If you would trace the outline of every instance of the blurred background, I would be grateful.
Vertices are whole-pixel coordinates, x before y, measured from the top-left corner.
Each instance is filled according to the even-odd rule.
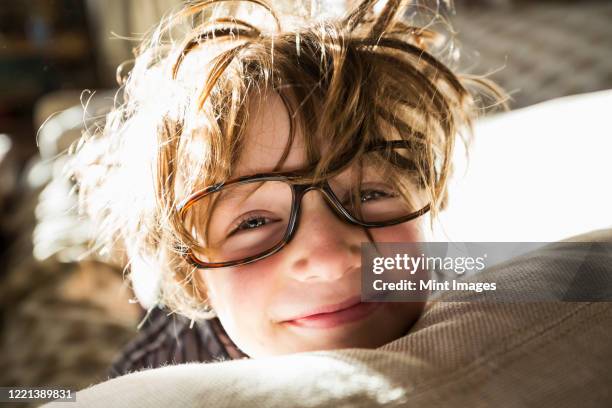
[[[166,11],[181,4],[181,0],[0,0],[0,252],[0,385],[40,386],[47,385],[80,388],[105,379],[108,367],[118,351],[135,335],[142,313],[131,290],[122,280],[122,265],[111,264],[94,256],[85,256],[91,236],[91,227],[74,214],[70,183],[61,177],[63,158],[61,154],[80,134],[83,125],[100,118],[112,105],[116,90],[116,67],[129,58],[136,43],[119,37],[137,37],[147,31]],[[612,88],[612,1],[581,1],[455,0],[455,12],[448,16],[456,31],[456,40],[462,52],[461,63],[466,70],[481,74],[487,73],[513,95],[511,109],[517,109],[554,98]],[[344,8],[344,0],[325,0],[321,8],[338,10]],[[291,2],[284,1],[284,7],[291,7]]]

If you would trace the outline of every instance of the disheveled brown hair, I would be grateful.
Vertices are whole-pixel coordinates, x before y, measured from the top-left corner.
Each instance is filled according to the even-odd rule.
[[[108,249],[123,248],[133,274],[148,275],[159,285],[160,302],[175,311],[195,319],[211,316],[202,309],[202,300],[193,278],[194,268],[185,261],[181,249],[195,244],[177,217],[176,204],[198,188],[230,178],[235,164],[242,153],[249,103],[269,91],[280,94],[291,117],[292,130],[286,154],[298,128],[304,138],[308,163],[314,167],[313,177],[323,176],[338,159],[357,158],[373,140],[399,137],[409,142],[414,152],[413,160],[430,197],[432,221],[447,202],[446,184],[452,170],[452,153],[457,133],[466,138],[484,103],[498,104],[504,93],[486,79],[454,73],[432,54],[440,35],[426,28],[413,26],[405,18],[405,10],[411,1],[389,0],[381,7],[375,1],[363,0],[342,18],[314,21],[291,19],[276,12],[269,2],[261,0],[226,1],[209,0],[193,2],[162,20],[136,50],[133,68],[122,82],[123,101],[108,114],[103,127],[85,134],[73,153],[71,174],[77,181],[81,207],[100,227],[98,246]],[[323,136],[329,149],[320,149]]]

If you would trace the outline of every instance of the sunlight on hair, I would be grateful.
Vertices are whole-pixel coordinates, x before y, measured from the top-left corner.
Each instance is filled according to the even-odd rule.
[[[381,12],[387,4],[388,2],[388,0],[380,0],[376,2],[376,3],[373,7],[373,11],[377,14]]]

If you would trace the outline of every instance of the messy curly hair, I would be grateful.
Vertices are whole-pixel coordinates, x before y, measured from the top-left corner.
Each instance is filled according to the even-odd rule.
[[[451,159],[456,135],[466,142],[472,123],[485,104],[490,105],[503,100],[503,92],[484,78],[454,73],[433,54],[441,48],[440,35],[431,29],[413,25],[405,18],[412,1],[392,0],[383,1],[363,0],[341,18],[301,19],[280,14],[266,0],[207,0],[187,3],[183,8],[167,16],[136,48],[133,65],[127,76],[120,77],[122,100],[108,113],[102,126],[85,133],[72,152],[70,172],[76,182],[80,207],[99,227],[97,248],[124,251],[131,276],[145,276],[157,285],[158,303],[193,319],[213,317],[206,304],[205,288],[194,277],[194,267],[186,261],[182,249],[193,245],[175,210],[179,201],[198,188],[229,178],[242,150],[250,100],[269,90],[281,95],[292,120],[291,141],[298,127],[304,136],[308,162],[315,165],[315,174],[323,174],[339,157],[358,156],[370,142],[392,126],[412,147],[418,173],[422,175],[430,202],[432,221],[447,202],[446,183],[452,171]],[[333,148],[322,151],[315,135],[325,135]]]

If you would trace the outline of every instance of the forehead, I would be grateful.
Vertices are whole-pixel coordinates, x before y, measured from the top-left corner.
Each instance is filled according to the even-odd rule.
[[[245,137],[240,157],[234,168],[234,176],[240,176],[272,171],[281,159],[290,139],[291,126],[290,113],[287,109],[281,97],[276,93],[270,92],[251,98],[248,109],[248,122],[245,132]],[[306,151],[304,138],[298,126],[294,130],[294,137],[287,156],[279,170],[284,171],[296,170],[306,165]]]

